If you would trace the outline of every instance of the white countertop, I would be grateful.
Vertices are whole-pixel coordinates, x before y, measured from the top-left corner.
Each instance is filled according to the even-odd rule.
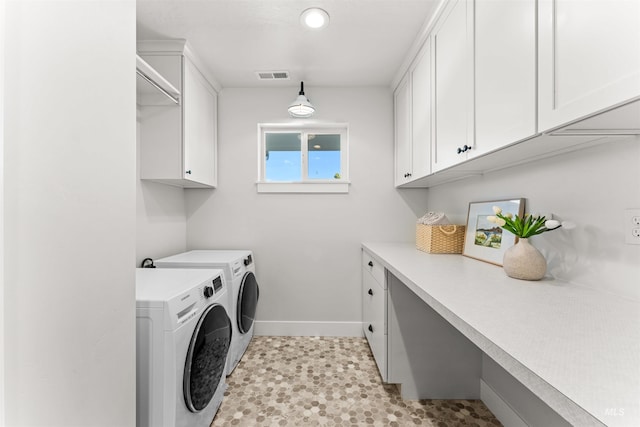
[[[500,267],[459,255],[428,254],[417,250],[412,243],[378,243],[366,242],[361,245],[386,268],[480,348],[573,425],[640,426],[640,303],[607,293],[550,279],[532,282],[509,278]]]

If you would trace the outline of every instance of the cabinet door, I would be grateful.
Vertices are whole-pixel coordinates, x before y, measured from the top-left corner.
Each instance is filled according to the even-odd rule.
[[[428,175],[431,170],[431,67],[431,48],[429,39],[427,39],[424,47],[410,71],[411,81],[411,93],[412,167],[412,179],[420,178]]]
[[[411,102],[410,83],[409,75],[405,77],[398,86],[394,94],[394,104],[395,144],[395,186],[400,185],[411,180],[412,171],[411,122]]]
[[[432,158],[433,172],[443,169],[466,159],[466,151],[473,146],[473,37],[472,4],[464,0],[455,0],[450,2],[445,12],[438,23],[433,34],[433,43],[435,67],[434,84],[435,110],[434,148]],[[460,154],[458,148],[464,149]]]
[[[640,2],[635,0],[580,1],[568,0],[539,0],[539,129],[545,131],[613,106],[640,95]]]
[[[536,131],[536,19],[535,0],[496,0],[492,1],[475,1],[475,145],[467,156],[472,157],[533,136]]]
[[[216,132],[215,125],[217,121],[216,101],[216,94],[193,64],[186,58],[184,58],[184,88],[183,92],[184,124],[184,141],[183,145],[184,155],[184,179],[211,186],[216,186]]]
[[[387,381],[387,346],[386,323],[386,292],[369,271],[363,268],[362,273],[363,280],[362,284],[363,296],[363,330],[381,375],[383,381]]]

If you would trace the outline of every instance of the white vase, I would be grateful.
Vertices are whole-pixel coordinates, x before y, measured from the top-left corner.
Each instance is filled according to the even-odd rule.
[[[527,238],[520,238],[517,244],[511,247],[505,252],[503,260],[503,269],[509,277],[524,280],[539,280],[543,278],[546,272],[547,265],[544,256],[533,246],[529,242]]]

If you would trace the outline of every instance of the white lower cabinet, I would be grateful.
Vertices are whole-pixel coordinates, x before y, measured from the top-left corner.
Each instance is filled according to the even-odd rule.
[[[447,398],[456,399],[479,399],[479,382],[481,366],[481,353],[479,349],[418,297],[369,253],[363,248],[361,265],[362,269],[363,330],[384,383],[400,384],[401,395],[405,399]]]
[[[383,381],[387,383],[387,323],[386,312],[387,298],[386,281],[384,275],[384,268],[365,251],[362,252],[362,266],[363,328],[364,334],[369,344]]]

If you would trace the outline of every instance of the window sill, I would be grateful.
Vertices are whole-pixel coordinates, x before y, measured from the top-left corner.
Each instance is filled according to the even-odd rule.
[[[341,181],[337,182],[333,181],[323,181],[321,182],[260,182],[256,183],[257,192],[260,193],[348,193],[350,182],[346,181]]]

